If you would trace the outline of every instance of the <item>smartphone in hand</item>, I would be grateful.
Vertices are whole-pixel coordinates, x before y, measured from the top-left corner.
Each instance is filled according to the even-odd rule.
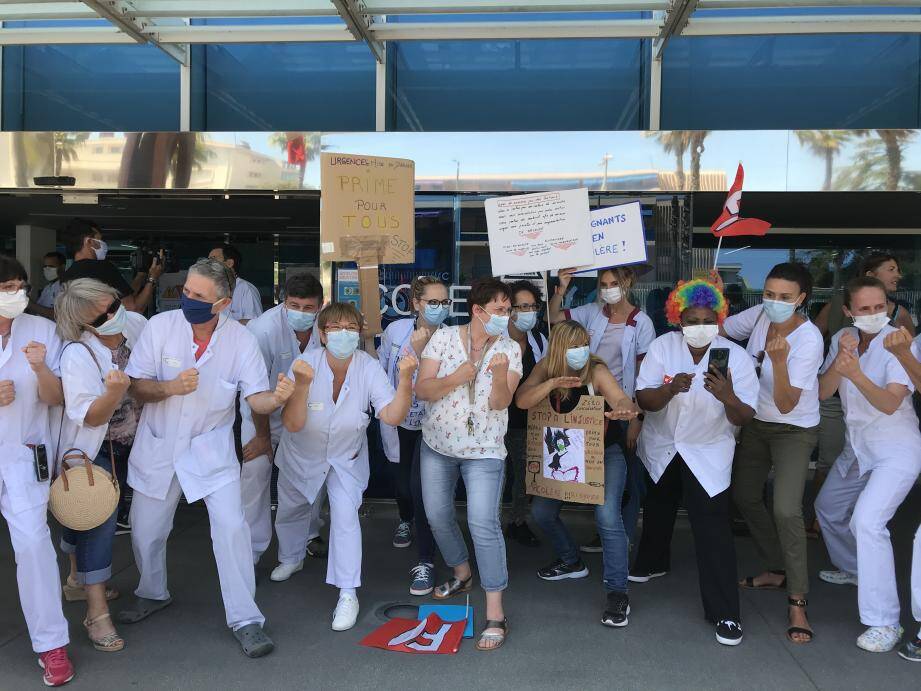
[[[724,378],[728,376],[729,354],[729,348],[715,348],[711,347],[709,353],[709,362],[708,371],[710,366],[715,366]]]

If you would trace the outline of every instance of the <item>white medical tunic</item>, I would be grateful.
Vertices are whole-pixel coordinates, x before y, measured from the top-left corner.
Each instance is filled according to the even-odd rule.
[[[314,501],[332,466],[358,505],[368,484],[369,468],[366,429],[370,421],[372,405],[377,414],[393,400],[395,393],[378,361],[363,351],[355,351],[349,364],[337,401],[333,401],[333,373],[328,363],[326,349],[312,349],[298,356],[313,367],[315,374],[309,390],[306,424],[299,433],[283,431],[276,458],[278,469],[310,502]]]
[[[910,395],[904,397],[896,411],[888,416],[873,406],[850,380],[843,377],[838,389],[845,418],[847,443],[835,464],[843,478],[856,460],[860,477],[881,462],[885,462],[888,468],[901,467],[907,472],[916,473],[921,469],[921,435]],[[897,330],[888,324],[870,342],[865,352],[859,356],[860,369],[877,386],[884,388],[891,383],[903,384],[913,392],[914,387],[907,373],[895,357],[884,348],[885,336]],[[854,327],[846,327],[832,337],[828,354],[822,368],[822,374],[831,367],[837,355],[841,336],[847,332],[859,340],[859,331]],[[911,348],[916,357],[920,355],[917,342]]]
[[[193,502],[210,494],[239,478],[240,470],[233,441],[234,403],[238,389],[244,398],[269,390],[264,361],[255,338],[245,327],[234,320],[222,316],[204,352],[198,361],[191,327],[179,309],[153,316],[132,352],[126,372],[131,378],[164,381],[175,379],[185,369],[196,368],[199,373],[198,389],[190,394],[173,396],[159,402],[145,404],[129,460],[129,485],[137,491],[156,499],[165,499],[175,473],[188,502]]]
[[[0,380],[11,380],[15,388],[15,400],[10,404],[0,408],[0,491],[7,490],[13,513],[19,513],[47,502],[50,482],[38,482],[35,472],[33,451],[27,445],[45,444],[50,467],[54,460],[54,446],[49,424],[49,407],[38,398],[38,380],[21,349],[33,341],[44,344],[46,348],[46,364],[59,377],[59,362],[62,345],[52,321],[38,316],[22,314],[13,320],[7,346],[0,351]]]
[[[235,320],[252,320],[259,316],[263,313],[262,302],[260,294],[255,285],[237,276],[231,303],[229,310],[229,317]]]
[[[682,333],[672,332],[663,335],[653,341],[641,365],[636,387],[637,391],[659,388],[681,373],[695,374],[690,390],[677,395],[659,412],[647,412],[638,442],[638,453],[654,482],[658,482],[676,454],[681,456],[711,498],[724,491],[730,486],[732,464],[736,443],[735,435],[738,428],[730,423],[723,404],[704,388],[704,377],[709,365],[709,349],[696,365]],[[757,405],[759,386],[751,357],[741,347],[722,337],[716,337],[710,347],[729,348],[729,367],[736,397],[754,409]]]

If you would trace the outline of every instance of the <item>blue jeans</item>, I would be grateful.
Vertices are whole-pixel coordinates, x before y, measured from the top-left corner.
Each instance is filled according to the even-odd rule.
[[[505,545],[500,522],[500,504],[504,483],[505,460],[496,458],[462,459],[443,455],[433,450],[423,441],[421,445],[421,471],[422,491],[426,514],[437,544],[447,565],[452,568],[468,561],[469,554],[456,519],[454,498],[458,478],[463,477],[467,498],[467,520],[474,546],[481,585],[486,592],[503,591],[508,586],[508,574]]]
[[[627,471],[626,480],[627,501],[623,505],[622,511],[624,527],[629,542],[633,543],[636,530],[640,509],[646,496],[648,472],[638,454],[634,451],[625,450]]]
[[[626,592],[628,571],[628,539],[625,531],[621,505],[627,473],[627,468],[623,452],[618,444],[606,447],[604,456],[605,484],[604,504],[595,506],[596,525],[602,542],[603,562],[603,579],[607,591]],[[559,516],[563,501],[535,496],[532,503],[531,512],[533,518],[550,540],[559,558],[568,565],[580,561],[579,549]]]
[[[62,532],[61,549],[65,554],[75,554],[77,563],[77,582],[82,585],[92,585],[106,582],[111,578],[112,568],[112,549],[118,511],[117,507],[104,523],[88,531],[76,531],[65,527]],[[108,442],[104,440],[103,445],[94,461],[95,465],[111,473],[112,468]],[[113,442],[112,447],[118,464],[126,465],[131,447]]]

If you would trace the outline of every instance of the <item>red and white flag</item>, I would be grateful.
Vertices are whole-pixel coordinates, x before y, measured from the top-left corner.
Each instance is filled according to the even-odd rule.
[[[433,613],[421,621],[416,620],[395,618],[388,621],[362,640],[359,644],[369,647],[374,647],[392,651],[419,654],[452,654],[457,652],[466,626],[466,620],[454,622],[445,622],[437,614]]]
[[[729,191],[721,214],[711,227],[711,231],[716,237],[751,236],[764,236],[771,226],[769,222],[753,218],[741,218],[740,213],[744,171],[741,162],[738,167],[735,179]]]

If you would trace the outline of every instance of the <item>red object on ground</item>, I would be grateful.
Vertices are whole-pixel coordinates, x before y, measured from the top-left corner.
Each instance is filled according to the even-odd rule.
[[[384,624],[360,641],[360,645],[398,652],[418,654],[452,654],[457,652],[466,626],[466,620],[451,623],[443,621],[437,614],[431,614],[423,621],[395,618]]]
[[[711,231],[716,237],[751,236],[764,236],[771,226],[769,222],[753,218],[740,218],[740,212],[744,171],[741,162],[738,167],[735,179],[729,191],[721,214],[711,227]]]
[[[44,670],[43,678],[45,685],[53,687],[60,686],[70,681],[75,675],[74,667],[69,659],[67,652],[66,647],[61,647],[39,654],[39,664]]]

